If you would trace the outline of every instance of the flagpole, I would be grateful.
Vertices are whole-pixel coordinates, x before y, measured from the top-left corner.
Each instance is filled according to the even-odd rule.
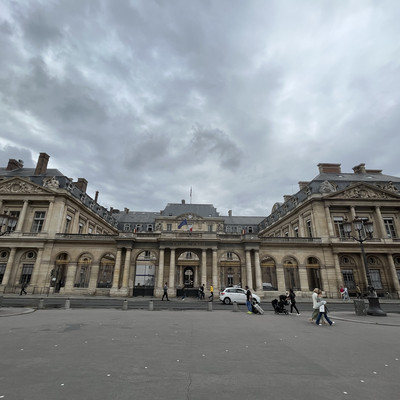
[[[192,187],[190,187],[190,204],[192,204]]]

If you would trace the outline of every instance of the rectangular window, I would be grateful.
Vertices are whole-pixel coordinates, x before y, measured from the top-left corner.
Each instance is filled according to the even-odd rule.
[[[0,263],[0,283],[1,285],[4,277],[4,276],[6,268],[6,263]]]
[[[167,231],[172,231],[172,224],[167,224]]]
[[[78,228],[78,234],[82,234],[83,232],[83,224],[81,223],[79,223]]]
[[[354,277],[353,270],[349,269],[351,270],[342,270],[343,279],[344,283],[344,286],[348,288],[349,289],[353,289],[356,287]]]
[[[14,231],[16,228],[18,221],[20,213],[20,211],[10,211],[10,213],[9,213],[11,217],[17,218],[17,221],[15,225],[11,228],[11,231]]]
[[[136,232],[140,232],[141,230],[141,226],[142,225],[138,224],[136,226]]]
[[[295,237],[299,237],[299,231],[298,226],[295,226],[293,229],[294,235]]]
[[[387,237],[390,238],[397,238],[397,234],[396,232],[393,218],[383,218],[384,224],[386,231]]]
[[[208,232],[212,232],[213,230],[213,225],[208,225]]]
[[[253,233],[253,227],[251,226],[248,227],[248,232],[251,233]]]
[[[34,266],[34,264],[23,264],[22,271],[19,284],[26,283],[28,284],[30,282]]]
[[[124,224],[124,226],[123,230],[126,231],[130,231],[131,229],[131,225],[129,224]]]
[[[227,252],[227,259],[229,260],[233,260],[233,257],[232,252]]]
[[[146,250],[144,253],[144,257],[146,258],[150,258],[151,254],[150,251]]]
[[[307,220],[306,223],[307,230],[308,236],[308,237],[312,238],[313,237],[312,226],[311,220]]]
[[[68,233],[70,233],[71,224],[72,220],[72,217],[68,215],[67,214],[65,225],[65,231],[63,232]]]
[[[343,226],[344,218],[342,217],[334,217],[333,219],[334,223],[334,227],[336,236],[342,238],[346,236],[345,233]]]
[[[89,226],[88,231],[89,234],[92,234],[93,232],[93,227]]]
[[[147,224],[147,231],[149,232],[153,231],[153,225],[149,224],[148,226]]]
[[[31,232],[41,232],[42,229],[44,224],[45,216],[45,212],[43,211],[36,211],[34,217],[32,228]]]
[[[374,288],[375,289],[383,289],[382,283],[381,281],[380,270],[371,270],[370,268],[369,272],[370,274],[371,284]]]
[[[284,237],[289,237],[289,232],[287,231],[284,232]]]

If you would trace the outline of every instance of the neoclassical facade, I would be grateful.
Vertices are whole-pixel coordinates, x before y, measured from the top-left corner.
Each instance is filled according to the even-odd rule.
[[[315,287],[322,288],[328,297],[337,298],[340,286],[347,286],[353,295],[357,284],[366,292],[367,278],[359,243],[347,235],[343,224],[357,217],[373,221],[374,235],[363,243],[371,282],[380,295],[389,294],[398,299],[400,294],[400,227],[399,220],[400,200],[400,178],[384,175],[380,170],[368,170],[363,163],[354,168],[352,173],[342,173],[339,164],[319,164],[319,174],[309,182],[300,182],[298,192],[275,204],[268,216],[234,216],[231,210],[226,216],[221,216],[212,204],[168,203],[162,212],[146,212],[106,209],[99,204],[86,193],[87,181],[81,177],[75,183],[57,170],[47,168],[49,156],[41,152],[35,169],[24,168],[22,161],[10,159],[7,168],[0,168],[0,216],[1,220],[0,253],[0,293],[18,293],[22,284],[26,282],[28,293],[40,294],[57,293],[74,295],[149,296],[161,297],[163,285],[167,282],[171,298],[177,295],[185,288],[187,294],[195,294],[198,287],[204,284],[207,291],[212,284],[216,291],[228,286],[247,285],[264,298],[274,297],[290,288],[296,290],[299,296],[309,296]]]

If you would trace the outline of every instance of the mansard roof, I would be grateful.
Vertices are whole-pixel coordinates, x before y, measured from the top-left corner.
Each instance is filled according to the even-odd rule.
[[[197,215],[204,218],[213,217],[220,217],[220,216],[215,207],[211,204],[197,204],[175,203],[168,203],[164,210],[160,211],[160,215],[165,216],[179,216],[185,214],[190,214]]]

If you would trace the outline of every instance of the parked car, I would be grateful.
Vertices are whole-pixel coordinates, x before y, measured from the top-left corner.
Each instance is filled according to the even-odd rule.
[[[220,292],[220,300],[225,304],[230,304],[235,302],[239,304],[246,304],[246,290],[242,288],[236,287],[229,287]],[[260,303],[260,297],[252,292],[253,299]]]

